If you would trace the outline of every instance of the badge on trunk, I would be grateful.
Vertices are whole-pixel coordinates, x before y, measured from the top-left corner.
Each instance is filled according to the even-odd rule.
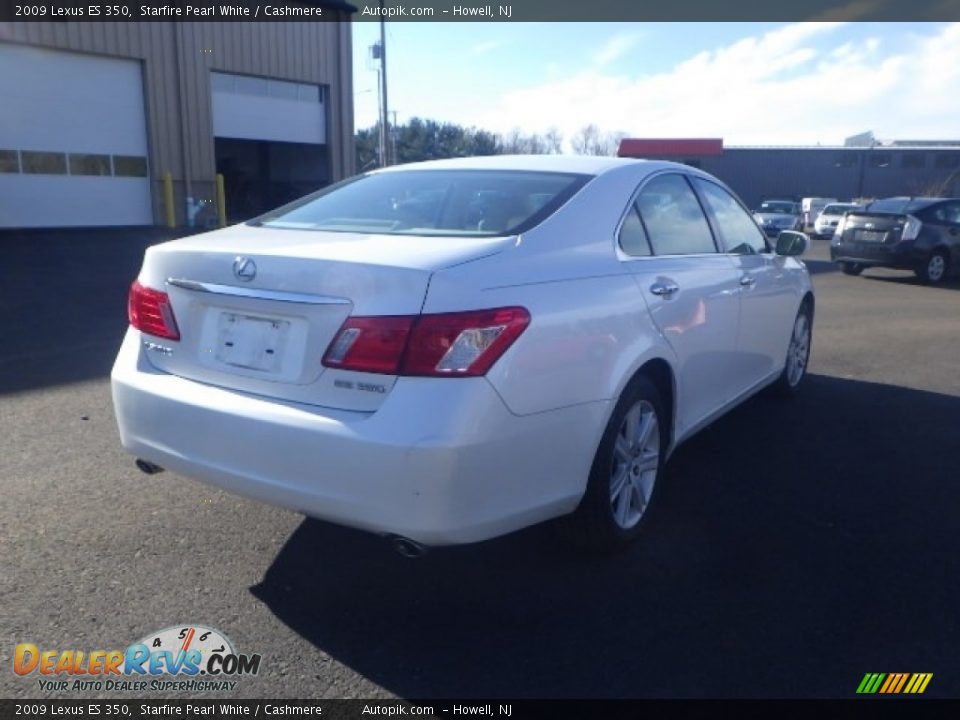
[[[234,259],[233,268],[234,275],[241,281],[251,281],[256,277],[257,269],[255,262],[249,257],[239,256]]]

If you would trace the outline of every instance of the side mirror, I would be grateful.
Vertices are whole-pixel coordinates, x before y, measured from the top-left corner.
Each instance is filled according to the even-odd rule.
[[[784,230],[780,232],[776,241],[775,251],[777,255],[788,256],[800,256],[808,249],[809,241],[807,236],[801,232]]]

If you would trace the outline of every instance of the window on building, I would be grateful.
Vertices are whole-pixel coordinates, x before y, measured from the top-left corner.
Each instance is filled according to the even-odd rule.
[[[906,153],[901,156],[901,167],[905,169],[918,169],[926,167],[926,156],[922,153],[916,152],[914,153]]]
[[[216,72],[210,72],[210,79],[211,87],[214,92],[271,97],[313,103],[322,102],[322,96],[321,89],[318,85],[244,75]]]
[[[698,201],[686,179],[678,174],[664,174],[656,177],[646,184],[637,199],[637,206],[649,237],[653,252],[658,255],[679,255],[713,253],[717,252],[712,233]]]
[[[869,166],[873,168],[889,168],[892,164],[892,156],[888,153],[871,152],[869,155]]]
[[[270,80],[268,88],[270,97],[274,97],[291,100],[298,100],[298,86],[296,83],[274,80]]]
[[[935,156],[935,167],[938,169],[952,169],[960,167],[960,153],[940,153]]]
[[[223,73],[211,72],[211,86],[214,91],[225,92],[235,92],[235,75]]]
[[[66,155],[63,153],[35,151],[21,151],[22,172],[29,174],[47,174],[58,175],[67,174],[67,168]]]
[[[18,151],[14,150],[10,150],[0,149],[0,173],[19,173],[20,171]]]
[[[322,102],[320,92],[320,87],[316,85],[300,84],[299,87],[299,100],[309,102]]]
[[[266,96],[269,94],[268,83],[266,79],[258,77],[242,75],[237,75],[235,78],[235,91],[240,94]]]
[[[111,175],[111,169],[110,156],[103,154],[69,154],[69,169],[71,175],[104,176]]]
[[[147,177],[147,158],[140,156],[127,156],[113,155],[113,175],[123,177]]]

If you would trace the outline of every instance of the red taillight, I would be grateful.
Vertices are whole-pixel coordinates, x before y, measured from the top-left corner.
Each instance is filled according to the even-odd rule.
[[[145,333],[170,340],[179,340],[180,336],[168,295],[163,292],[148,288],[135,281],[131,287],[128,300],[128,316],[130,324],[135,328]]]
[[[414,318],[409,316],[389,316],[385,317],[354,317],[348,318],[325,353],[323,360],[324,366],[360,371],[387,374],[397,374],[400,362]]]
[[[396,317],[350,317],[333,340],[323,359],[324,366],[350,370],[414,376],[468,377],[484,375],[525,329],[530,321],[530,315],[523,307],[510,307],[481,311]]]
[[[415,323],[404,359],[401,374],[427,376],[483,376],[525,329],[530,321],[530,315],[524,308],[514,307],[490,310],[420,316]]]

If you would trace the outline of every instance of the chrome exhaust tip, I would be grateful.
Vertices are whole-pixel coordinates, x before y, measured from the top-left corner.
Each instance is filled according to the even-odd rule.
[[[164,468],[139,458],[135,462],[137,468],[147,475],[152,475],[160,473],[164,471]]]
[[[411,559],[421,558],[427,551],[426,547],[412,540],[403,537],[396,536],[392,538],[393,547],[401,556]]]

